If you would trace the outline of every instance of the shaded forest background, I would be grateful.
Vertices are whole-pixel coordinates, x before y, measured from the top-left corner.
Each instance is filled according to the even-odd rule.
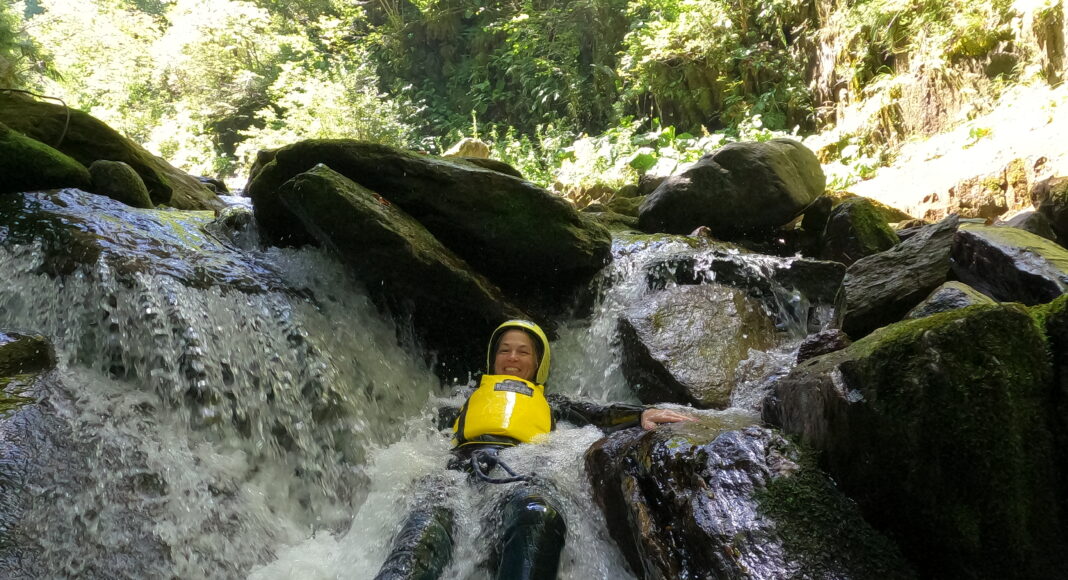
[[[240,181],[258,151],[307,138],[351,137],[439,153],[466,135],[489,143],[493,156],[517,167],[529,179],[571,197],[591,199],[651,172],[665,175],[727,141],[790,135],[805,139],[825,163],[836,164],[831,187],[846,187],[892,161],[896,146],[916,136],[931,135],[985,112],[1009,86],[1028,83],[1059,84],[1062,65],[1049,49],[1064,21],[1061,2],[1016,0],[516,0],[504,2],[480,0],[31,0],[0,5],[0,86],[62,98],[69,106],[86,110],[188,172]]]

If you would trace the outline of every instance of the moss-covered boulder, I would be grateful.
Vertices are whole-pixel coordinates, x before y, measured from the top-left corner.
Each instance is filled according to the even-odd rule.
[[[287,182],[278,191],[279,200],[323,246],[334,252],[377,299],[395,314],[409,316],[428,346],[443,355],[446,363],[457,362],[459,368],[477,368],[481,366],[483,341],[502,320],[530,317],[508,302],[497,287],[473,270],[410,216],[375,193],[351,181],[326,166],[319,165]]]
[[[735,381],[734,369],[748,356],[749,349],[766,350],[775,343],[775,327],[759,302],[747,296],[743,290],[716,284],[672,286],[651,295],[639,305],[624,312],[619,321],[619,329],[623,350],[623,372],[644,403],[670,402],[691,404],[703,408],[723,408],[728,406]]]
[[[867,198],[855,197],[846,200],[832,209],[825,226],[822,236],[820,258],[827,260],[833,260],[849,265],[864,257],[884,251],[899,243],[898,236],[889,226],[881,214]]]
[[[608,261],[611,242],[608,231],[589,217],[582,215],[564,200],[528,182],[497,172],[442,158],[427,156],[376,144],[349,140],[310,140],[280,148],[248,184],[245,191],[252,199],[258,221],[265,236],[274,243],[314,243],[314,237],[294,221],[277,193],[283,182],[321,163],[399,207],[425,227],[440,242],[508,292],[552,298],[571,292],[576,284],[583,283]]]
[[[894,546],[869,526],[858,513],[855,505],[839,492],[829,478],[818,470],[813,461],[777,432],[748,425],[745,416],[723,416],[644,432],[636,429],[619,432],[594,444],[586,454],[586,464],[596,501],[603,510],[610,531],[638,578],[709,578],[743,580],[778,580],[790,578],[824,578],[885,580],[915,577]]]
[[[850,265],[846,272],[843,284],[845,300],[841,323],[842,329],[853,338],[860,338],[877,328],[897,321],[946,280],[951,269],[950,256],[958,221],[956,216],[951,216],[938,223],[926,226],[903,242],[886,251],[866,257]]]
[[[125,162],[137,172],[147,187],[153,204],[166,204],[179,209],[217,209],[224,205],[214,192],[192,176],[177,169],[87,113],[52,103],[41,102],[21,94],[0,92],[0,123],[57,149],[87,167],[95,161],[102,159]]]
[[[956,281],[947,281],[937,288],[919,304],[908,312],[905,317],[909,319],[920,318],[934,314],[962,308],[978,304],[994,304],[996,301],[964,283]]]
[[[620,214],[637,218],[639,213],[639,208],[646,196],[625,197],[617,195],[607,203],[607,207],[612,211]]]
[[[1068,293],[1050,303],[1032,308],[1032,313],[1041,328],[1045,333],[1053,367],[1054,381],[1052,424],[1057,455],[1057,465],[1061,465],[1060,479],[1060,497],[1062,518],[1068,519]]]
[[[800,363],[777,386],[765,409],[765,418],[819,451],[826,470],[859,505],[867,521],[896,541],[924,578],[1045,578],[1058,576],[1067,564],[1068,548],[1055,497],[1056,468],[1049,425],[1053,372],[1043,335],[1025,308],[1017,305],[980,305],[887,326],[841,350]]]
[[[953,249],[953,271],[959,279],[1002,301],[1015,301],[1031,305],[1046,303],[1068,291],[1068,249],[1039,236],[1016,228],[975,224],[963,224],[957,233]]]
[[[1022,212],[1003,222],[995,222],[995,225],[1007,226],[1017,228],[1039,236],[1054,242],[1058,242],[1058,236],[1054,231],[1051,223],[1049,219],[1045,214],[1032,210]]]
[[[507,163],[495,159],[475,157],[452,157],[456,161],[466,163],[473,166],[491,170],[520,179],[524,179],[521,172]]]
[[[0,124],[0,194],[68,187],[87,189],[91,182],[89,172],[84,166],[68,156],[40,142]]]
[[[1038,183],[1031,193],[1033,205],[1037,208],[1038,212],[1045,216],[1049,221],[1061,244],[1068,247],[1068,177],[1058,176]]]
[[[92,179],[94,192],[133,207],[151,209],[153,205],[146,186],[138,174],[127,164],[119,161],[97,160],[90,165],[89,170]]]
[[[748,234],[782,226],[797,216],[820,195],[824,193],[826,178],[814,153],[799,142],[788,139],[776,139],[766,142],[731,143],[704,157],[693,166],[679,174],[668,178],[647,197],[639,208],[639,224],[643,231],[686,234],[701,226],[709,227],[714,238],[729,240]]]
[[[9,377],[15,375],[37,373],[54,368],[56,361],[56,357],[52,344],[42,335],[25,335],[17,333],[0,331],[0,377]]]

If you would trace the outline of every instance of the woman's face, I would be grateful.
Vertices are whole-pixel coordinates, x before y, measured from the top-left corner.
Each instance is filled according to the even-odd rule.
[[[532,338],[524,331],[514,329],[504,332],[498,344],[494,362],[494,373],[515,376],[533,382],[539,363]]]

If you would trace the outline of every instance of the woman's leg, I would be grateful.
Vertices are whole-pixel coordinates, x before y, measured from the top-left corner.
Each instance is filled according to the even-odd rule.
[[[500,580],[556,580],[561,552],[566,538],[566,526],[562,516],[551,500],[547,498],[543,491],[528,485],[520,485],[512,492],[504,505],[502,516],[503,530],[500,549],[501,556],[496,578]]]
[[[410,511],[400,531],[394,538],[389,556],[376,576],[374,580],[437,580],[452,558],[453,511],[444,505],[442,494],[431,491],[425,494],[416,501],[416,507]]]

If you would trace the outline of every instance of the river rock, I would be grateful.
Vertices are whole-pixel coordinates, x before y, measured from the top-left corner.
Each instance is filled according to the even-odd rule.
[[[844,201],[832,209],[823,232],[820,258],[840,262],[849,265],[864,257],[884,251],[899,243],[898,237],[883,218],[881,214],[867,198],[855,197]]]
[[[1046,305],[1033,307],[1032,311],[1036,319],[1041,325],[1047,338],[1052,359],[1055,389],[1055,403],[1053,419],[1055,448],[1057,452],[1057,465],[1068,466],[1068,293]],[[1059,486],[1061,512],[1062,518],[1068,518],[1068,483],[1062,470]]]
[[[1037,183],[1031,193],[1032,203],[1050,222],[1052,228],[1057,235],[1062,245],[1068,245],[1068,177],[1057,176]]]
[[[138,174],[127,164],[119,161],[97,160],[90,165],[89,170],[93,183],[93,191],[133,207],[152,209],[153,205],[146,187]]]
[[[894,547],[861,519],[854,504],[838,492],[834,484],[798,448],[775,431],[755,426],[730,426],[704,419],[700,423],[672,426],[646,432],[635,429],[619,432],[592,445],[585,457],[595,499],[604,513],[608,529],[639,579],[715,578],[726,580],[778,580],[788,578],[901,579],[914,577]]]
[[[75,160],[51,147],[0,124],[0,174],[3,178],[0,182],[0,194],[67,187],[88,189],[91,182],[88,170]]]
[[[1002,301],[1013,301],[1031,305],[1045,303],[1068,291],[1068,249],[1039,236],[1016,228],[965,224],[957,232],[952,254],[954,272],[959,279]]]
[[[263,235],[276,242],[297,244],[312,242],[312,236],[293,221],[276,193],[283,182],[321,163],[375,193],[413,217],[447,247],[505,290],[518,294],[536,294],[549,298],[570,292],[576,284],[584,282],[605,264],[610,252],[611,238],[606,228],[576,211],[568,202],[528,182],[504,174],[445,159],[416,154],[381,145],[349,140],[308,140],[279,149],[245,188],[252,200]]]
[[[843,283],[845,299],[841,328],[853,338],[858,338],[881,326],[897,321],[947,279],[950,269],[950,254],[958,224],[957,216],[950,216],[942,221],[923,228],[907,240],[886,251],[863,258],[847,268]]]
[[[278,191],[279,199],[318,241],[337,255],[376,298],[395,314],[411,315],[412,322],[431,348],[436,349],[451,363],[456,356],[468,363],[457,368],[479,368],[483,341],[503,319],[530,317],[507,301],[496,286],[474,271],[403,210],[324,165],[319,165],[285,183]],[[472,345],[479,345],[477,350],[468,352]]]
[[[847,495],[856,501],[868,522],[894,539],[924,578],[1049,578],[1061,574],[1068,551],[1054,496],[1054,483],[1057,479],[1050,429],[1053,371],[1040,328],[1022,305],[981,305],[898,323],[878,330],[844,349],[802,362],[777,384],[773,397],[766,402],[765,419],[821,452],[825,468]]]
[[[139,145],[85,112],[51,103],[41,102],[17,93],[0,93],[0,122],[17,131],[57,149],[87,167],[95,161],[102,159],[125,162],[135,170],[146,185],[153,203],[157,205],[164,204],[180,209],[209,209],[220,208],[224,205],[213,191],[201,183],[196,178],[177,169],[164,160],[153,155]]]
[[[48,339],[40,335],[26,335],[18,333],[0,331],[0,377],[8,377],[25,374],[36,374],[54,368],[56,364],[56,356],[53,348]]]
[[[629,197],[620,197],[618,195],[606,204],[610,210],[620,214],[637,218],[639,214],[639,207],[644,202],[645,196]]]
[[[1012,227],[1024,230],[1057,243],[1058,238],[1052,227],[1051,223],[1048,217],[1044,214],[1034,210],[1028,210],[1022,212],[1003,222],[995,222],[994,225]]]
[[[457,157],[480,158],[484,159],[489,158],[490,150],[489,146],[484,142],[475,138],[463,138],[449,149],[441,155],[444,157]]]
[[[455,157],[452,159],[477,167],[487,169],[494,171],[520,179],[524,179],[522,173],[512,166],[505,162],[488,158],[472,157]]]
[[[804,339],[798,349],[796,357],[796,363],[798,364],[812,358],[842,349],[852,344],[852,340],[843,332],[839,329],[832,328],[811,334]]]
[[[947,281],[937,288],[919,304],[907,313],[905,318],[910,319],[920,318],[934,314],[962,308],[978,304],[996,304],[994,300],[966,284],[956,281]]]
[[[749,233],[782,226],[798,215],[819,196],[824,193],[826,178],[814,153],[803,145],[790,139],[776,139],[766,142],[732,143],[702,158],[694,166],[679,174],[668,178],[647,197],[639,211],[639,224],[644,231],[685,234],[702,225],[708,226],[715,237],[728,240]]]
[[[673,286],[653,294],[636,307],[629,309],[620,317],[619,330],[623,348],[623,372],[641,400],[648,404],[663,402],[685,403],[705,408],[723,408],[729,405],[734,386],[736,365],[748,357],[749,349],[767,350],[775,341],[774,327],[760,303],[750,298],[741,290],[716,284]]]

